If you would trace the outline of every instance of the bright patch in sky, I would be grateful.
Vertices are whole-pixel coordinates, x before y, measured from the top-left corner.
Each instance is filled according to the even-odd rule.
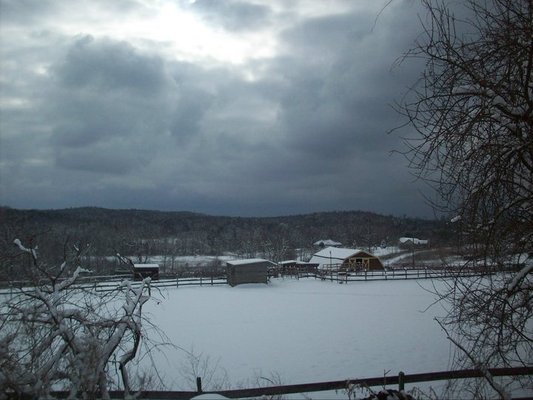
[[[84,8],[69,7],[69,13],[73,14],[71,19],[58,23],[59,27],[65,34],[82,35],[90,35],[96,38],[109,37],[129,42],[141,49],[150,51],[156,48],[158,53],[164,52],[166,57],[182,61],[197,62],[214,62],[221,63],[242,64],[252,59],[269,57],[273,56],[276,45],[276,40],[272,32],[264,30],[235,33],[229,32],[219,27],[210,25],[191,9],[191,5],[165,1],[147,2],[143,11],[125,14],[123,18],[98,18],[100,12],[105,14],[106,10],[99,9],[87,14]]]
[[[159,8],[153,18],[138,21],[134,24],[124,26],[124,29],[132,39],[146,39],[155,41],[166,45],[166,53],[173,54],[176,59],[187,61],[210,60],[240,64],[251,58],[263,57],[269,54],[267,43],[268,39],[265,35],[254,33],[245,37],[229,34],[220,29],[215,29],[207,25],[195,15],[183,8],[179,8],[174,4],[168,3]]]

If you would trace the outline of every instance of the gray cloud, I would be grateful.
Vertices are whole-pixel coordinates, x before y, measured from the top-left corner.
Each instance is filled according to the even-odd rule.
[[[264,5],[251,4],[239,1],[196,0],[192,5],[192,9],[199,13],[209,22],[219,25],[228,30],[233,31],[246,31],[261,28],[268,23],[271,15],[271,11],[268,6]]]
[[[45,0],[37,2],[30,0],[3,0],[1,4],[2,10],[0,14],[0,20],[3,25],[10,26],[16,26],[20,24],[36,24],[43,20],[42,18],[52,15],[58,11],[56,2],[52,0]]]
[[[84,88],[110,91],[123,90],[138,96],[147,96],[155,94],[160,91],[165,82],[162,62],[160,58],[144,56],[137,53],[134,48],[127,43],[105,40],[97,42],[90,36],[86,36],[75,41],[67,53],[64,63],[59,66],[56,73],[62,84],[69,88]]]

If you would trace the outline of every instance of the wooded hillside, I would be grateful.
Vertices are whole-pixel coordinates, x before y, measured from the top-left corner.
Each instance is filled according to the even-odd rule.
[[[429,239],[434,245],[445,244],[450,238],[447,225],[442,221],[380,215],[374,213],[358,211],[326,212],[301,215],[261,218],[252,218],[213,216],[187,212],[168,212],[141,210],[117,210],[91,207],[54,210],[20,210],[0,207],[0,224],[2,228],[3,255],[12,247],[13,238],[19,238],[25,243],[38,244],[43,256],[49,256],[51,260],[62,256],[65,241],[82,246],[90,245],[90,255],[107,256],[117,253],[132,255],[140,254],[147,255],[161,254],[188,255],[200,254],[209,255],[221,255],[227,251],[246,256],[260,252],[275,260],[294,257],[294,249],[310,249],[315,241],[322,239],[333,239],[348,247],[366,248],[383,243],[396,244],[399,237],[405,236]]]

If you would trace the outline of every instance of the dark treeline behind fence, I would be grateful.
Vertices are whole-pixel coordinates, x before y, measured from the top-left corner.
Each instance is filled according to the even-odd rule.
[[[395,376],[386,376],[311,383],[290,385],[274,386],[229,390],[213,391],[202,391],[201,376],[197,380],[197,391],[140,391],[135,397],[139,399],[160,399],[187,400],[201,394],[214,393],[230,398],[260,398],[264,396],[276,396],[288,394],[321,392],[339,390],[351,390],[355,387],[368,388],[379,386],[398,385],[398,390],[404,390],[406,384],[414,383],[462,379],[483,378],[489,373],[492,377],[521,376],[533,376],[533,367],[517,367],[515,368],[491,368],[484,371],[476,369],[434,372],[414,374],[406,374],[402,372]],[[56,398],[67,398],[71,393],[64,391],[57,391],[50,394]],[[124,398],[124,391],[109,391],[110,398]],[[18,394],[16,398],[27,399],[32,397]],[[520,399],[518,396],[513,399]]]

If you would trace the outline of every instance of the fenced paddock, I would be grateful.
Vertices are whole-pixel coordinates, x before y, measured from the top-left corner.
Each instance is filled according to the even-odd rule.
[[[271,284],[232,288],[222,285],[202,290],[176,288],[166,291],[164,302],[147,302],[146,309],[155,324],[169,336],[169,341],[187,348],[194,346],[214,358],[222,360],[221,364],[231,373],[234,383],[261,367],[266,372],[277,371],[283,379],[277,386],[264,388],[254,383],[241,386],[254,391],[252,396],[267,396],[277,393],[321,392],[311,398],[340,398],[330,390],[345,390],[350,385],[365,384],[369,386],[398,385],[393,376],[381,374],[384,370],[421,372],[446,370],[449,353],[448,345],[439,340],[439,329],[433,322],[434,314],[420,313],[433,298],[414,279],[395,282],[375,281],[359,284],[346,285],[310,278],[299,281],[292,279],[275,279]],[[189,392],[143,392],[140,397],[149,399],[190,398],[200,392],[183,384],[175,374],[179,369],[181,352],[166,348],[163,354],[154,354],[157,367],[168,376],[169,388],[188,388]],[[243,391],[221,393],[230,399],[244,396]],[[404,383],[414,382],[413,375],[407,374]],[[378,332],[391,332],[392,326],[394,334],[383,335]],[[269,334],[254,335],[250,332],[265,332]],[[378,378],[350,379],[369,376]],[[417,379],[422,379],[423,374],[416,374]],[[124,395],[119,392],[112,397],[119,397]],[[298,382],[315,382],[302,384]]]

